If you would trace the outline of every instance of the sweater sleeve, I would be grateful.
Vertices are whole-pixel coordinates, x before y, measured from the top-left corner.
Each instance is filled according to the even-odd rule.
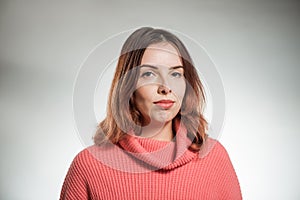
[[[219,185],[219,193],[221,198],[219,199],[225,199],[238,200],[242,199],[242,196],[238,179],[235,171],[226,149],[218,142],[217,143],[217,148],[219,152],[219,162],[220,160],[219,167],[219,172],[220,172],[219,176],[220,180]]]
[[[70,200],[81,199],[79,200],[89,199],[87,182],[86,181],[84,174],[84,165],[83,161],[81,157],[82,152],[81,151],[74,159],[70,166],[66,176],[62,187],[60,196],[60,200]]]

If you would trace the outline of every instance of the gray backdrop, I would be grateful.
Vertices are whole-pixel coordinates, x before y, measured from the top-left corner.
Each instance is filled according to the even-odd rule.
[[[0,132],[1,136],[0,145],[0,199],[11,200],[58,199],[61,187],[68,168],[75,155],[83,148],[74,126],[72,108],[72,96],[73,84],[80,65],[92,49],[100,42],[118,32],[142,26],[163,27],[176,30],[189,35],[204,46],[216,64],[223,80],[226,97],[226,120],[220,140],[228,151],[239,178],[244,199],[300,199],[300,164],[299,157],[300,147],[299,120],[300,102],[299,82],[300,68],[299,64],[300,50],[300,3],[296,1],[247,1],[243,0],[201,1],[74,1],[11,1],[0,2]]]

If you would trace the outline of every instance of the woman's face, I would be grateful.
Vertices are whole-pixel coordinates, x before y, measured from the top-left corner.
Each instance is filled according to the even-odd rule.
[[[152,122],[161,122],[165,123],[172,120],[176,116],[180,109],[185,92],[186,86],[184,75],[184,71],[181,60],[176,49],[169,43],[164,42],[162,43],[153,44],[147,47],[142,58],[139,76],[137,84],[137,88],[134,94],[134,101],[137,108],[141,113],[143,118],[143,124],[146,125]]]

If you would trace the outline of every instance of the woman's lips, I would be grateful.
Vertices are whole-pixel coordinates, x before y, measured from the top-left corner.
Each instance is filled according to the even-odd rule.
[[[168,109],[172,107],[174,103],[174,101],[170,100],[159,100],[161,101],[157,101],[153,103],[159,106],[164,109]]]

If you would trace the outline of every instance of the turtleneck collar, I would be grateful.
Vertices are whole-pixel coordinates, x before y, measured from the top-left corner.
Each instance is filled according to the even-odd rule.
[[[124,150],[133,158],[138,160],[145,164],[149,167],[153,169],[157,169],[170,170],[183,165],[191,161],[198,154],[187,149],[191,145],[191,140],[187,136],[187,131],[185,126],[181,123],[175,120],[175,126],[176,134],[172,141],[161,141],[149,138],[143,138],[135,136],[133,132],[132,132],[122,139],[118,143],[120,147]]]

